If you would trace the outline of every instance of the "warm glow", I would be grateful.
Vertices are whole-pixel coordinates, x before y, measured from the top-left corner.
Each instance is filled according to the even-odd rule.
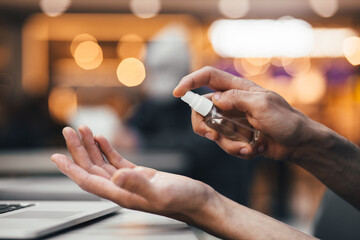
[[[355,89],[355,100],[359,105],[360,101],[360,78],[358,78],[357,81]]]
[[[246,15],[248,12],[250,8],[250,5],[249,0],[219,0],[218,2],[218,6],[220,13],[226,17],[231,18],[240,18]]]
[[[39,4],[41,9],[45,14],[49,16],[54,17],[58,16],[62,14],[69,8],[71,4],[71,0],[40,0]]]
[[[314,28],[314,47],[311,53],[311,57],[344,57],[343,47],[343,43],[346,38],[356,35],[355,29],[350,28]]]
[[[75,60],[78,65],[79,66],[84,69],[88,70],[97,68],[101,63],[103,60],[103,56],[101,48],[98,44],[92,41],[87,41],[80,43],[75,50],[74,55]]]
[[[12,54],[13,53],[9,47],[0,44],[0,72],[4,70],[10,63],[11,62]]]
[[[76,113],[77,105],[77,98],[76,94],[74,90],[70,88],[55,88],[51,90],[48,101],[48,105],[50,114],[53,118],[63,123],[67,123],[74,115]]]
[[[153,17],[157,15],[161,8],[161,1],[159,0],[130,0],[130,8],[133,13],[138,17],[143,18],[149,18]]]
[[[294,94],[295,95],[295,99],[301,103],[306,104],[312,104],[316,103],[323,98],[326,92],[326,81],[321,71],[314,69],[312,69],[305,74],[297,77],[293,79],[292,85]]]
[[[295,77],[296,76],[304,75],[304,74],[308,72],[311,66],[310,58],[306,57],[302,58],[282,58],[282,65],[286,72],[290,75]]]
[[[270,61],[271,63],[271,64],[277,67],[282,67],[282,58],[278,57],[273,57],[273,59],[272,57]]]
[[[220,56],[237,58],[250,57],[252,58],[263,57],[301,57],[309,55],[313,47],[314,41],[313,30],[310,24],[302,20],[296,19],[280,19],[278,20],[218,20],[211,24],[209,31],[209,37],[214,49]]]
[[[117,53],[120,58],[124,59],[134,57],[132,58],[137,58],[140,60],[144,59],[146,52],[146,47],[144,41],[140,36],[133,34],[129,34],[124,36],[120,39],[120,40],[117,46]]]
[[[319,16],[324,17],[330,17],[332,16],[338,11],[339,7],[339,1],[337,0],[309,0],[310,5],[314,12],[318,14]]]
[[[352,36],[344,40],[343,45],[343,49],[345,56],[350,63],[355,66],[358,65],[360,65],[360,38],[356,36]]]
[[[269,66],[269,59],[267,58],[244,58],[240,59],[236,58],[234,60],[234,67],[236,71],[245,76],[248,77],[265,73]]]
[[[144,80],[146,75],[144,64],[139,60],[135,58],[128,58],[126,59],[122,60],[117,69],[117,76],[119,81],[126,86],[131,87],[137,86],[141,84]]]
[[[75,51],[79,44],[86,41],[91,41],[97,43],[97,42],[96,38],[89,34],[85,33],[77,35],[74,39],[73,39],[71,44],[70,49],[72,56],[74,56]]]
[[[49,20],[49,16],[40,15],[36,15],[28,18],[24,24],[22,34],[22,86],[24,93],[25,93],[31,96],[43,96],[48,93],[49,79],[49,28],[48,23],[44,20],[45,18]]]

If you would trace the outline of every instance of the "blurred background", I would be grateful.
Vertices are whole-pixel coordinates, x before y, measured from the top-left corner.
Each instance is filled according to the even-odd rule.
[[[360,1],[352,0],[115,0],[0,0],[0,173],[3,178],[60,175],[48,159],[54,151],[67,153],[61,131],[64,126],[90,125],[95,134],[105,135],[122,154],[139,164],[186,175],[205,182],[233,200],[274,217],[316,236],[330,238],[359,238],[351,223],[359,224],[359,213],[329,192],[322,203],[325,187],[307,172],[293,165],[260,158],[250,161],[238,159],[227,155],[215,144],[194,134],[191,128],[189,106],[172,97],[172,90],[183,76],[204,66],[212,66],[253,81],[280,94],[291,104],[313,119],[322,123],[356,143],[360,144]],[[327,206],[340,211],[328,215]],[[211,89],[199,88],[197,93],[208,93]],[[199,238],[211,238],[201,232]],[[37,198],[30,194],[28,198]]]

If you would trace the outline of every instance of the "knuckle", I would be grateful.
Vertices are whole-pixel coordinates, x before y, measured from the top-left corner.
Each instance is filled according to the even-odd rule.
[[[234,98],[241,97],[241,93],[243,92],[236,89],[230,89],[228,95],[229,93],[230,97]]]
[[[215,69],[213,67],[209,66],[206,66],[202,67],[202,70],[207,72],[211,72]]]
[[[269,93],[264,94],[260,103],[261,110],[266,110],[270,108],[274,100],[274,98],[273,94],[269,92]]]
[[[234,101],[235,100],[238,98],[241,98],[243,94],[242,95],[243,91],[236,89],[231,89],[227,91],[222,95],[221,100],[225,101],[228,100]]]
[[[203,136],[206,132],[206,127],[202,125],[205,125],[205,123],[202,123],[195,127],[193,127],[193,131],[198,135]]]

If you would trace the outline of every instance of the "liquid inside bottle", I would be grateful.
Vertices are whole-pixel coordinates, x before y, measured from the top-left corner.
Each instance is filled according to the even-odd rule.
[[[229,112],[223,111],[215,106],[212,101],[204,97],[190,91],[188,91],[181,99],[190,105],[193,109],[204,117],[205,122],[209,127],[214,129],[220,134],[225,137],[231,140],[247,142],[253,146],[256,145],[258,138],[259,140],[260,132],[254,128],[248,121],[245,113],[237,111]]]
[[[230,114],[219,109],[213,106],[209,113],[204,118],[206,124],[211,128],[217,131],[218,133],[231,140],[237,141],[241,141],[249,143],[253,146],[255,145],[259,137],[260,133],[258,130],[254,129],[252,125],[248,121],[246,115],[242,112],[238,112]]]

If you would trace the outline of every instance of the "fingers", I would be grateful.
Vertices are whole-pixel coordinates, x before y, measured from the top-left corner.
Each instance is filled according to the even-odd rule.
[[[104,169],[111,175],[117,170],[115,167],[105,161],[101,152],[98,145],[96,143],[93,136],[92,132],[89,127],[85,126],[80,126],[79,128],[79,132],[82,139],[83,144],[92,162],[93,163],[98,166]]]
[[[244,158],[246,159],[251,157],[254,156],[255,152],[252,146],[248,143],[240,141],[233,141],[224,137],[221,137],[221,135],[217,141],[216,141],[219,146],[225,151],[230,154],[239,157]]]
[[[136,167],[136,165],[125,159],[119,154],[115,151],[111,145],[107,140],[106,138],[100,135],[101,136],[95,136],[94,138],[95,140],[98,144],[101,150],[104,154],[109,162],[114,166],[119,169],[120,168],[132,168]]]
[[[149,201],[151,201],[156,198],[156,196],[155,189],[151,183],[142,172],[142,171],[141,167],[137,167],[132,169],[127,168],[121,169],[116,172],[112,178],[112,181],[118,186],[130,192],[141,196]]]
[[[254,92],[235,89],[232,89],[227,91],[214,93],[212,99],[215,105],[225,111],[237,110],[243,112],[252,113],[256,111],[259,106],[261,106],[263,96],[267,94],[263,92]]]
[[[67,146],[71,155],[76,163],[87,171],[95,174],[109,179],[111,176],[106,170],[96,165],[94,165],[89,156],[86,150],[82,144],[77,134],[72,128],[68,127],[67,127],[63,129],[63,134],[66,141]]]
[[[207,138],[214,141],[215,140],[218,138],[218,132],[211,128],[207,126],[204,120],[204,117],[198,113],[196,111],[192,110],[191,119],[193,130],[195,133],[199,135]]]
[[[104,185],[108,185],[109,180],[98,176],[94,175],[89,174],[87,171],[71,161],[70,159],[63,155],[59,154],[55,154],[52,156],[52,160],[62,172],[70,178],[75,182],[83,189],[86,191],[94,193],[102,197],[109,197],[111,193],[106,191],[106,187],[98,189],[99,183],[102,187]],[[94,181],[95,176],[97,177]]]
[[[111,181],[110,180],[96,175],[90,174],[87,171],[71,161],[70,159],[63,155],[59,154],[55,154],[52,156],[52,160],[62,172],[66,175],[76,183],[84,190],[99,196],[113,201],[124,207],[135,209],[142,210],[146,209],[149,203],[143,198],[137,195],[133,194],[129,192],[124,189],[120,188]]]
[[[251,87],[258,87],[256,84],[248,80],[237,77],[233,75],[217,69],[210,67],[205,67],[201,69],[190,74],[186,76],[179,82],[178,86],[174,89],[173,94],[176,97],[180,97],[184,95],[187,91],[203,86],[208,86],[215,90],[221,91],[225,91],[231,89],[235,89],[250,90]]]

